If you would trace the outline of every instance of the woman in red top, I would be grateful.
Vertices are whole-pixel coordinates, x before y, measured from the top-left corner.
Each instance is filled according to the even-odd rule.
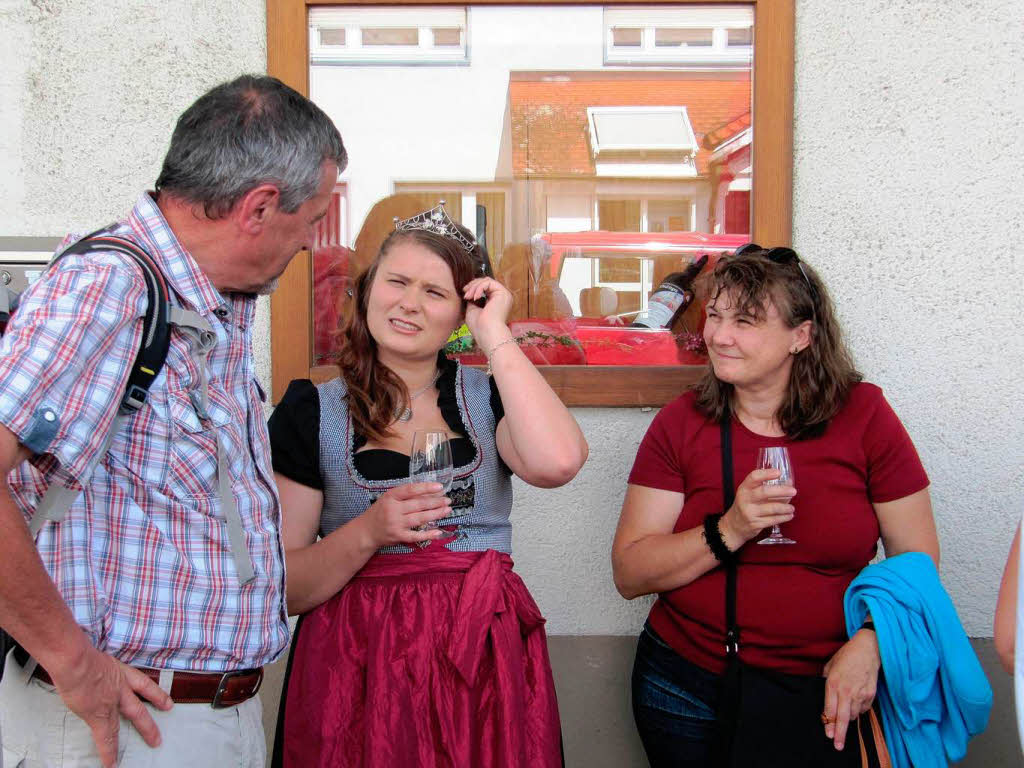
[[[725,572],[705,536],[713,536],[738,559],[737,624],[742,630],[740,657],[744,664],[789,674],[827,677],[821,709],[822,735],[839,753],[836,765],[859,764],[855,736],[847,738],[848,724],[872,705],[880,664],[875,632],[866,627],[847,640],[842,604],[846,586],[874,556],[880,535],[888,555],[922,550],[938,561],[938,546],[926,475],[909,436],[877,387],[862,382],[843,344],[830,299],[820,278],[790,249],[749,245],[720,260],[712,274],[704,335],[711,363],[699,385],[659,411],[642,442],[630,478],[611,555],[616,585],[625,598],[659,594],[640,639],[633,677],[633,712],[652,767],[709,765],[722,673],[725,667]],[[705,534],[704,518],[723,513],[720,421],[730,413],[735,501]],[[758,447],[787,446],[796,485],[763,485],[780,477],[777,470],[755,470]],[[775,523],[797,543],[784,546],[756,546]],[[793,745],[767,743],[759,765],[770,765],[773,747],[784,756]]]

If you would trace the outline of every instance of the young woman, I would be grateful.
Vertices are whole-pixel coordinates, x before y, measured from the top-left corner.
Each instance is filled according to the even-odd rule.
[[[270,422],[275,472],[282,499],[289,611],[302,614],[286,689],[278,755],[284,766],[523,766],[561,765],[558,713],[541,615],[525,586],[511,568],[511,474],[539,487],[555,487],[571,481],[587,457],[587,445],[574,419],[518,347],[505,322],[513,297],[499,282],[479,275],[487,254],[438,208],[398,223],[375,260],[355,284],[352,313],[344,324],[339,378],[315,388],[309,381],[293,382]],[[409,451],[416,429],[447,433],[456,476],[447,497],[436,483],[409,483]],[[448,336],[465,321],[487,358],[492,376],[445,359],[442,351]]]
[[[751,245],[721,259],[713,270],[704,336],[711,362],[700,385],[660,411],[641,444],[630,477],[612,554],[615,583],[626,598],[658,593],[639,643],[633,676],[633,706],[638,728],[653,768],[710,765],[727,656],[725,640],[725,571],[719,558],[737,558],[737,624],[740,630],[739,656],[743,663],[776,673],[827,679],[820,706],[806,725],[820,736],[810,759],[801,763],[797,747],[778,735],[753,745],[757,765],[860,765],[855,735],[848,733],[849,723],[872,705],[880,663],[875,632],[866,626],[847,640],[842,602],[846,587],[874,555],[880,534],[888,555],[922,550],[938,561],[938,546],[926,475],[908,434],[878,388],[862,381],[842,343],[831,301],[820,278],[790,249]],[[759,447],[786,446],[791,457],[795,484],[764,485],[780,477],[779,470],[755,469]],[[720,422],[730,423],[736,502],[723,510]],[[758,546],[759,539],[776,523],[795,544]]]

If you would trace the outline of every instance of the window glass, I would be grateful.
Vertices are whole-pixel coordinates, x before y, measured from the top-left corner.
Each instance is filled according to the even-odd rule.
[[[362,45],[383,45],[414,46],[419,44],[418,28],[362,28]]]
[[[619,47],[639,47],[642,43],[642,28],[632,27],[633,28],[621,27],[616,27],[612,29],[612,45]]]
[[[340,126],[352,156],[342,179],[337,213],[323,225],[335,227],[314,249],[315,361],[326,362],[335,354],[337,320],[347,311],[352,279],[372,262],[395,221],[440,205],[487,249],[486,269],[511,290],[514,300],[509,326],[526,353],[538,364],[587,365],[659,365],[702,362],[699,335],[703,314],[698,300],[654,327],[645,325],[660,284],[706,253],[711,261],[749,239],[752,143],[750,50],[729,51],[732,33],[750,29],[754,15],[748,6],[556,6],[386,7],[318,7],[310,10],[310,95]],[[469,341],[451,349],[472,364],[484,359]],[[611,49],[623,49],[644,67],[623,66],[609,58]],[[344,55],[318,50],[313,44],[345,48]],[[401,67],[401,88],[396,90],[395,67]]]
[[[609,65],[627,65],[673,67],[700,67],[749,69],[752,59],[752,13],[750,7],[738,6],[656,6],[605,7],[604,22],[607,40],[605,63]]]
[[[743,28],[731,28],[727,30],[727,44],[730,46],[749,46],[753,44],[753,30],[750,26]]]
[[[660,27],[655,29],[655,45],[659,47],[688,46],[712,46],[713,28],[699,28],[695,29]]]
[[[461,29],[457,28],[432,28],[433,42],[435,46],[461,46]]]
[[[693,229],[693,223],[691,217],[693,202],[689,200],[670,199],[668,200],[650,200],[648,210],[648,227],[647,231],[655,233],[670,232],[685,232]]]
[[[400,65],[466,63],[468,59],[465,32],[467,21],[466,7],[394,6],[339,7],[317,6],[309,10],[309,30],[310,62],[313,67],[328,65],[366,66],[388,62]]]
[[[605,231],[616,232],[641,232],[641,200],[600,200],[598,204],[598,228]]]
[[[346,41],[346,30],[343,28],[321,28],[319,31],[319,37],[321,45],[326,46],[344,46]]]

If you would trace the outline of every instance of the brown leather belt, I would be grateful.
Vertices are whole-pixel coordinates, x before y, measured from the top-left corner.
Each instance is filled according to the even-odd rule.
[[[200,703],[207,704],[216,709],[232,707],[242,703],[255,696],[260,688],[263,678],[263,668],[258,668],[218,673],[199,673],[174,671],[170,694],[172,700],[176,703]],[[50,675],[37,664],[31,676],[49,685],[53,685]],[[160,670],[145,668],[135,668],[159,684]]]

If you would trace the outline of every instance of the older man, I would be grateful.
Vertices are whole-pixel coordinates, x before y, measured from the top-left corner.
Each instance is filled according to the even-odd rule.
[[[115,251],[67,255],[26,293],[0,345],[0,512],[0,623],[16,640],[0,689],[4,766],[263,766],[266,759],[257,690],[264,666],[288,645],[279,501],[272,477],[259,385],[254,376],[251,333],[256,294],[269,292],[295,253],[310,244],[316,223],[324,216],[347,153],[328,116],[299,94],[273,78],[245,76],[216,87],[197,100],[178,121],[155,191],[143,194],[129,215],[105,234],[129,240],[149,254],[167,280],[173,311],[168,355],[143,407],[125,419],[116,417],[140,343],[148,296],[144,274],[131,259]],[[55,483],[73,503],[60,521],[46,520],[33,542],[27,523]]]

